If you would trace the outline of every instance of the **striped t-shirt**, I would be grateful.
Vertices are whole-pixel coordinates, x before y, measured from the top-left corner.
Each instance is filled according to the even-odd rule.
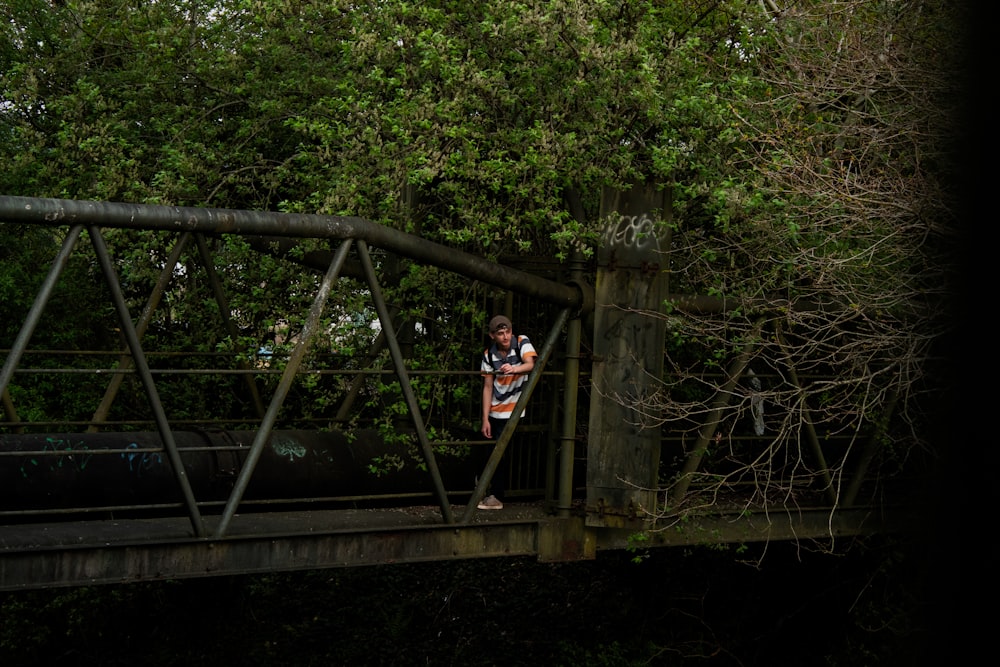
[[[481,371],[485,375],[493,373],[493,384],[492,403],[489,416],[492,418],[509,419],[528,377],[528,373],[512,374],[505,375],[495,372],[499,367],[505,363],[517,364],[529,358],[537,357],[537,353],[527,336],[517,335],[520,357],[512,345],[505,355],[492,345],[482,355]]]

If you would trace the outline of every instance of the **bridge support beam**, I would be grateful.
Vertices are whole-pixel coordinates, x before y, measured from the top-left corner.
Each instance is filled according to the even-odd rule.
[[[192,536],[190,525],[180,518],[93,521],[84,526],[88,536],[81,541],[81,524],[39,524],[6,526],[4,544],[0,546],[0,591],[100,584],[115,584],[161,580],[477,558],[531,556],[546,562],[592,559],[595,554],[594,538],[585,539],[582,519],[553,519],[541,506],[487,514],[468,524],[442,524],[439,510],[427,506],[401,509],[263,513],[236,517],[225,538]]]
[[[635,532],[622,528],[595,528],[586,525],[583,516],[556,518],[537,506],[482,513],[473,523],[444,525],[436,507],[401,509],[266,513],[237,517],[226,539],[193,537],[189,523],[184,518],[98,521],[86,522],[87,536],[81,536],[81,523],[59,523],[6,526],[0,553],[0,591],[128,583],[377,565],[499,557],[534,557],[540,562],[569,562],[596,559],[602,551],[636,548],[630,540]],[[640,547],[739,544],[784,540],[812,540],[832,546],[838,537],[925,529],[927,513],[913,507],[902,510],[873,509],[776,511],[748,515],[739,508],[701,516],[691,515],[684,525],[651,532]]]

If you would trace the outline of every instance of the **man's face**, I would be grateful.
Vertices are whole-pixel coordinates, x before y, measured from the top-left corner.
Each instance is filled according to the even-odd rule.
[[[505,326],[500,326],[495,333],[490,334],[500,351],[506,351],[509,349],[512,336],[512,332],[511,329]]]

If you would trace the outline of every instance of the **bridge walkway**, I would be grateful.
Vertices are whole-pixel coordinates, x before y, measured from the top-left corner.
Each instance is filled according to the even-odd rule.
[[[805,510],[795,518],[779,512],[771,516],[750,516],[734,510],[686,518],[684,529],[655,532],[639,545],[633,543],[634,532],[624,529],[597,529],[586,526],[582,510],[560,517],[540,503],[506,503],[502,510],[478,511],[468,524],[443,524],[439,507],[431,505],[347,510],[306,510],[241,514],[235,518],[224,538],[194,536],[186,517],[107,519],[51,523],[0,525],[0,590],[144,582],[161,580],[477,558],[532,557],[541,562],[569,562],[595,559],[599,551],[631,549],[786,540],[825,541],[863,535],[916,529],[922,516],[911,507],[888,513],[859,507],[850,511]]]

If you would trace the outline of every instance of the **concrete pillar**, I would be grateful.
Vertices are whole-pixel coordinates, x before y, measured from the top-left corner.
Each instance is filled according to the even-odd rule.
[[[665,320],[649,313],[661,313],[668,293],[668,226],[670,207],[669,193],[652,184],[637,184],[625,192],[607,189],[602,193],[601,218],[607,224],[599,250],[595,293],[593,373],[587,453],[587,525],[609,527],[639,527],[654,509],[660,453],[660,428],[643,412],[653,410],[663,368]]]

